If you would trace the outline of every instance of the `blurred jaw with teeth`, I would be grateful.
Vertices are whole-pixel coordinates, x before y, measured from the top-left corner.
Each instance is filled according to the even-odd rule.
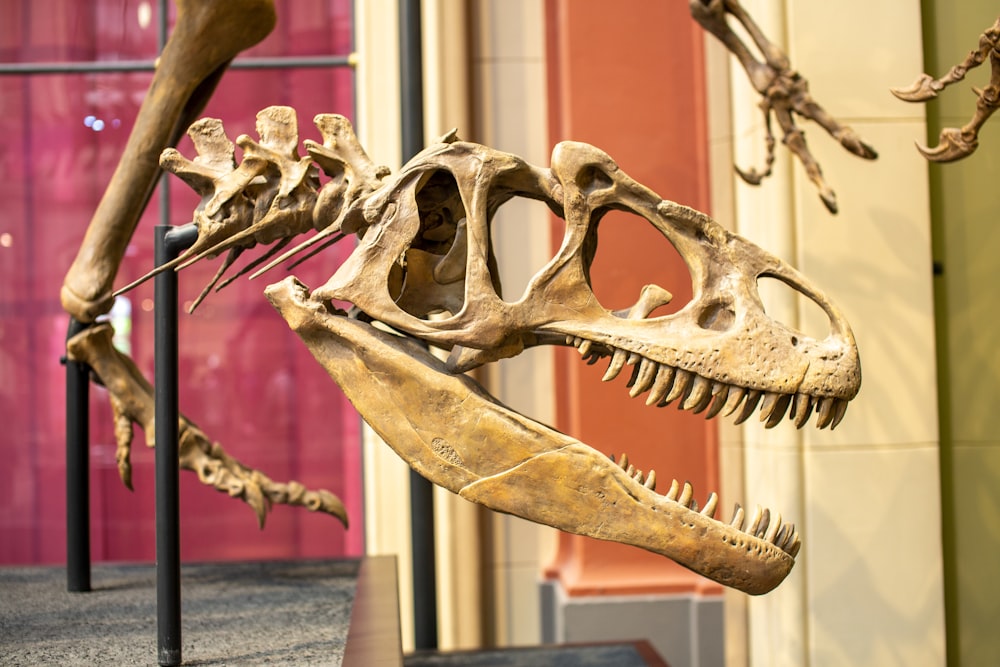
[[[317,193],[299,192],[294,229],[313,226],[322,240],[357,233],[359,245],[326,283],[311,291],[292,276],[265,289],[269,299],[376,432],[417,471],[438,485],[485,506],[575,533],[634,545],[666,556],[722,584],[756,595],[774,589],[790,571],[801,543],[793,525],[759,507],[749,518],[739,505],[729,521],[715,519],[717,498],[713,492],[699,511],[690,485],[673,482],[665,494],[657,494],[657,474],[641,472],[623,455],[617,460],[506,407],[463,373],[482,364],[515,356],[533,344],[573,345],[588,364],[608,358],[605,382],[626,374],[629,394],[659,408],[672,404],[708,418],[733,415],[741,423],[758,410],[767,427],[775,427],[786,415],[800,428],[815,411],[819,428],[836,426],[861,383],[857,349],[848,324],[833,304],[793,268],[692,209],[664,200],[623,173],[608,155],[590,145],[566,142],[554,148],[550,169],[535,167],[514,156],[460,140],[450,133],[424,150],[394,175],[371,164],[351,134],[310,147],[310,155],[332,180]],[[614,313],[600,305],[590,285],[590,265],[596,253],[598,221],[611,209],[642,216],[675,246],[692,277],[692,301],[666,317],[650,315],[673,296],[662,286],[646,285],[632,308]],[[562,246],[515,301],[503,300],[490,238],[495,211],[514,196],[543,201],[567,223]],[[776,278],[818,304],[830,320],[830,335],[819,341],[767,317],[756,289],[760,277]],[[242,210],[267,212],[268,225],[279,215],[255,202]],[[428,346],[451,352],[445,362],[429,352]],[[295,181],[303,188],[319,187],[320,178]],[[333,302],[353,304],[349,315]],[[236,209],[218,209],[217,215],[232,216]],[[351,130],[338,118],[338,133]],[[250,221],[232,228],[254,230]]]

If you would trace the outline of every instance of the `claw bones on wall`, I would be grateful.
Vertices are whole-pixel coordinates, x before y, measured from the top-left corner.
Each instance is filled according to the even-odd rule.
[[[714,492],[700,511],[689,485],[672,484],[665,496],[655,492],[656,473],[642,474],[622,456],[618,461],[504,406],[463,372],[541,344],[574,345],[589,363],[610,357],[606,381],[630,367],[629,392],[633,397],[647,392],[647,406],[671,405],[710,417],[735,414],[739,423],[756,411],[769,428],[787,416],[800,428],[815,411],[819,428],[836,426],[860,385],[860,365],[852,331],[836,307],[793,268],[695,210],[664,200],[623,173],[607,154],[587,144],[565,142],[554,148],[549,169],[532,166],[517,157],[446,135],[416,156],[396,174],[371,163],[344,117],[317,115],[322,144],[306,140],[307,157],[297,156],[298,132],[294,109],[272,106],[258,113],[259,143],[242,135],[243,160],[238,166],[220,121],[204,118],[189,130],[199,155],[191,161],[169,148],[160,163],[194,187],[203,198],[195,215],[200,239],[171,268],[229,251],[224,271],[235,252],[262,242],[284,246],[291,236],[315,228],[318,232],[258,270],[254,277],[299,253],[357,234],[359,245],[326,283],[311,291],[292,276],[266,288],[266,295],[375,431],[420,474],[463,497],[491,508],[576,533],[635,545],[666,556],[716,582],[756,595],[778,586],[792,567],[801,542],[794,526],[760,508],[749,518],[738,505],[730,521],[717,521]],[[665,288],[647,284],[631,308],[613,313],[600,305],[591,288],[589,270],[596,252],[598,223],[612,209],[642,216],[675,246],[691,273],[694,298],[679,311],[662,317],[651,314],[673,298]],[[490,237],[493,217],[503,204],[516,196],[544,201],[567,224],[562,246],[514,302],[503,299]],[[818,304],[830,318],[830,335],[819,341],[767,317],[756,289],[760,277],[777,278]],[[444,361],[427,347],[448,351]],[[329,179],[321,186],[316,164]]]

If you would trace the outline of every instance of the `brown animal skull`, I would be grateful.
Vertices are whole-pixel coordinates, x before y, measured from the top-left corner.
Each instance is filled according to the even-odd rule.
[[[729,523],[715,520],[716,495],[699,511],[690,487],[674,484],[665,496],[655,493],[655,478],[506,408],[462,372],[540,344],[573,344],[588,361],[611,357],[605,381],[632,365],[631,395],[648,392],[647,405],[678,404],[687,410],[747,418],[760,406],[761,419],[771,428],[787,415],[801,428],[815,409],[818,427],[836,426],[860,385],[860,366],[851,329],[835,306],[794,269],[696,211],[661,198],[623,173],[607,154],[586,144],[562,143],[554,149],[551,169],[535,168],[516,157],[448,136],[419,154],[395,176],[382,176],[337,210],[337,222],[313,221],[321,233],[358,232],[360,245],[327,283],[311,292],[292,276],[267,288],[267,296],[378,434],[416,470],[441,486],[481,504],[568,531],[635,545],[664,555],[716,581],[752,594],[768,592],[788,575],[801,542],[793,527],[759,508],[747,526],[740,506]],[[613,313],[597,301],[588,278],[601,218],[610,210],[625,210],[646,219],[676,247],[692,273],[693,299],[678,312],[660,317],[651,313],[672,298],[663,286],[646,285],[631,308]],[[567,222],[561,250],[537,274],[517,301],[503,300],[489,232],[498,207],[515,196],[541,200]],[[760,277],[776,278],[815,301],[830,318],[830,335],[819,341],[767,317],[756,289]],[[331,184],[343,191],[352,171],[336,167]],[[451,351],[446,363],[426,351],[427,345]],[[334,306],[334,301],[353,304],[350,314]]]

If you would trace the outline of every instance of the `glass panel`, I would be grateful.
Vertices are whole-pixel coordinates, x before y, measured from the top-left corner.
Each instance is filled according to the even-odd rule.
[[[65,369],[57,362],[63,353],[68,317],[59,306],[59,290],[99,200],[114,171],[152,75],[148,73],[89,73],[68,75],[0,76],[0,134],[11,139],[0,150],[0,283],[0,421],[5,427],[0,443],[0,563],[57,563],[65,559]],[[263,297],[263,286],[283,277],[280,269],[252,283],[244,279],[209,297],[194,315],[181,314],[181,411],[233,456],[280,482],[296,479],[310,488],[327,488],[345,500],[354,528],[344,532],[335,519],[299,509],[275,508],[261,532],[252,511],[241,502],[202,485],[192,473],[182,473],[182,557],[187,560],[356,556],[363,552],[359,418],[336,386]],[[37,0],[11,3],[10,22],[0,22],[0,62],[153,58],[155,39],[113,30],[134,20],[143,3],[105,0],[88,3]],[[91,479],[92,549],[95,560],[151,560],[154,556],[153,452],[145,447],[145,434],[137,428],[132,453],[134,494],[118,481],[111,414],[106,391],[91,384]],[[226,74],[204,114],[222,118],[231,137],[254,133],[256,111],[271,104],[293,105],[299,110],[301,138],[321,139],[311,120],[319,112],[353,113],[351,69],[234,70]],[[345,53],[350,49],[350,2],[296,1],[277,5],[289,21],[259,53],[266,56]],[[147,378],[153,378],[153,289],[151,281],[127,294],[113,320],[121,339]],[[159,191],[153,197],[126,252],[115,285],[123,285],[153,268],[153,227],[159,222]],[[351,248],[333,248],[294,270],[310,286],[324,282]],[[188,223],[198,199],[180,180],[170,177],[171,224]],[[217,269],[217,259],[180,273],[180,301],[193,300]],[[35,25],[42,17],[54,17],[50,34]],[[188,157],[195,152],[186,136],[178,147]],[[155,2],[148,32],[155,36]]]

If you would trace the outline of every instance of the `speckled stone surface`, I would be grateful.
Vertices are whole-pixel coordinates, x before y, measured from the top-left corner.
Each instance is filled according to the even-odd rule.
[[[183,565],[182,570],[182,649],[184,665],[341,665],[349,626],[359,564],[355,561],[303,561]],[[60,567],[0,567],[0,665],[56,665],[67,666],[124,665],[157,665],[156,580],[152,565],[94,565],[92,572],[92,593],[67,593],[65,570]]]

